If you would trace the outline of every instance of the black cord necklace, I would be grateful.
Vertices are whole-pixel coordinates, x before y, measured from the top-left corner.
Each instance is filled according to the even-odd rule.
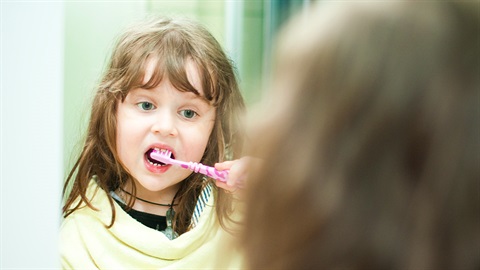
[[[120,188],[122,191],[131,196],[141,201],[154,205],[160,206],[169,207],[169,208],[166,213],[166,223],[167,227],[166,228],[163,232],[166,236],[168,239],[172,240],[178,237],[178,233],[173,229],[173,221],[176,213],[173,207],[179,205],[174,203],[180,190],[181,189],[177,190],[177,191],[173,199],[171,204],[165,204],[157,203],[142,199],[142,198],[137,197],[121,188]]]
[[[141,201],[154,205],[168,207],[176,206],[179,204],[174,204],[175,199],[177,194],[175,195],[174,199],[173,199],[171,204],[165,204],[152,202],[138,197],[123,189],[121,189],[122,191],[131,196]]]

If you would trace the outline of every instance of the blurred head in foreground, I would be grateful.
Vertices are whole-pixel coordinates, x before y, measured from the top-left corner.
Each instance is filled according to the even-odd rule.
[[[480,269],[480,141],[480,17],[478,2],[427,1],[421,2],[348,2],[323,4],[296,18],[284,30],[278,44],[269,95],[269,104],[265,103],[266,120],[256,125],[252,155],[265,159],[263,165],[248,181],[246,225],[243,240],[250,269]]]

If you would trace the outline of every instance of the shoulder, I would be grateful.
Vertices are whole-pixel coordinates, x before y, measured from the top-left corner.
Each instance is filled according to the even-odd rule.
[[[98,186],[93,178],[89,184],[86,194],[91,206],[90,208],[84,201],[79,208],[63,219],[60,227],[58,244],[61,259],[62,267],[68,269],[76,268],[95,269],[97,265],[93,260],[92,254],[98,253],[101,254],[103,243],[109,233],[108,225],[110,224],[112,213],[107,193]]]
[[[110,223],[112,215],[111,206],[109,202],[107,193],[100,188],[96,183],[94,179],[92,179],[89,184],[86,194],[91,207],[84,202],[80,205],[81,206],[63,219],[60,227],[59,238],[60,251],[67,251],[71,247],[79,248],[85,245],[85,242],[88,242],[88,238],[92,237],[102,231],[106,231],[107,227]],[[81,198],[77,198],[76,205]]]
[[[77,208],[67,217],[74,216],[83,216],[81,215],[94,216],[100,218],[106,222],[110,222],[111,218],[111,214],[112,206],[113,199],[111,199],[109,194],[98,185],[95,175],[89,182],[85,193],[85,197],[78,196],[71,205],[70,209]]]
[[[102,224],[95,224],[95,220],[93,219],[86,218],[87,216],[80,214],[76,211],[66,218],[64,219],[60,228],[59,239],[59,250],[62,267],[65,269],[73,269],[80,265],[85,268],[95,268],[95,264],[91,261],[89,253],[90,253],[89,248],[87,244],[89,236],[86,232],[88,232],[89,228],[96,227],[103,227]]]

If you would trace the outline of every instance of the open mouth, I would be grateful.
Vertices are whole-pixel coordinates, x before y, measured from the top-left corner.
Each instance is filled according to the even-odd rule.
[[[165,149],[155,148],[150,148],[145,154],[146,160],[151,164],[155,166],[164,166],[168,165],[164,163],[156,160],[151,157],[151,153],[156,152],[161,152],[163,153],[168,151],[170,154],[170,158],[175,159],[175,158],[172,152]]]

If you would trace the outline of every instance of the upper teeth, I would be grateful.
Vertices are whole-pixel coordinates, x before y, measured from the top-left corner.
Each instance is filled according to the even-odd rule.
[[[154,149],[155,152],[163,153],[161,154],[170,153],[171,155],[171,151],[165,149],[161,149],[156,147]]]
[[[159,152],[157,153],[165,154],[170,153],[169,157],[171,155],[171,151],[165,149],[161,149],[156,147],[152,149],[154,149],[154,152]],[[163,166],[166,164],[160,163],[155,163],[149,160],[148,161],[149,163],[155,166]]]

